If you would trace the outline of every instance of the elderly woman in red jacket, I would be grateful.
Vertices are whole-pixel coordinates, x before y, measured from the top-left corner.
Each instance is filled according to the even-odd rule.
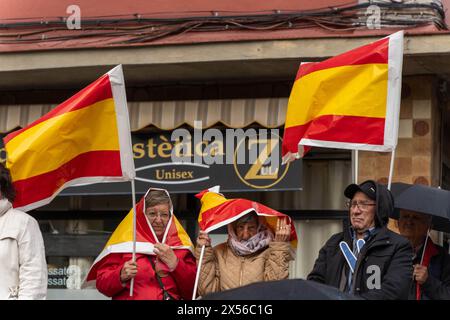
[[[195,280],[196,266],[195,259],[190,250],[183,245],[186,241],[187,233],[180,237],[180,230],[184,232],[173,214],[172,205],[168,192],[161,189],[150,189],[145,196],[145,201],[140,201],[136,208],[137,250],[136,259],[133,263],[131,251],[123,253],[112,253],[101,260],[96,271],[96,287],[102,293],[115,299],[144,299],[148,300],[191,299]],[[154,246],[153,254],[142,254],[145,249],[139,250],[150,243]],[[130,297],[130,279],[134,279],[133,296]],[[121,227],[120,224],[116,231]]]

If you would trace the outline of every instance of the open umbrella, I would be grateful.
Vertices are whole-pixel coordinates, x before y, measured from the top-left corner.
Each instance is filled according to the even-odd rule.
[[[393,183],[391,189],[394,198],[396,210],[390,218],[399,219],[399,209],[409,210],[433,216],[432,217],[433,229],[445,232],[450,233],[450,192],[446,190],[420,185],[414,185],[402,183]]]
[[[203,300],[360,300],[355,296],[344,293],[333,287],[312,281],[300,279],[291,279],[289,280],[285,280],[261,282],[251,284],[241,287],[220,292],[209,294],[202,297]]]

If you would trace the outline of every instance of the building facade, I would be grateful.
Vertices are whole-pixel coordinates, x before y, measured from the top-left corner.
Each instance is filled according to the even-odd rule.
[[[306,61],[318,61],[370,42],[405,28],[405,49],[398,149],[396,151],[393,181],[425,184],[450,189],[450,167],[448,84],[450,69],[446,9],[447,1],[406,1],[401,5],[388,6],[382,2],[370,9],[374,2],[357,1],[350,5],[347,1],[275,1],[268,4],[256,4],[252,1],[220,1],[213,4],[198,0],[187,12],[182,1],[123,4],[114,4],[102,10],[100,0],[95,5],[80,0],[80,29],[76,28],[77,11],[67,11],[70,1],[46,1],[37,12],[11,1],[0,17],[0,133],[4,135],[35,120],[116,65],[123,64],[132,134],[148,142],[134,144],[134,160],[168,161],[163,139],[157,144],[149,141],[158,137],[168,137],[178,128],[193,129],[196,121],[201,121],[203,130],[214,128],[224,133],[227,129],[283,130],[288,98],[299,64]],[[291,183],[292,189],[277,190],[277,186],[259,188],[250,182],[244,189],[230,189],[225,196],[249,198],[288,214],[295,220],[299,241],[296,260],[291,267],[290,278],[304,278],[311,269],[320,248],[331,234],[341,231],[347,225],[343,189],[354,179],[352,153],[345,150],[313,149],[297,169],[298,183]],[[98,298],[94,293],[78,290],[91,262],[101,250],[112,232],[131,207],[130,192],[107,192],[93,187],[88,190],[67,192],[59,196],[50,204],[30,213],[39,220],[44,233],[49,269],[49,298],[55,297],[65,290],[65,297]],[[196,221],[200,206],[194,195],[197,189],[186,186],[173,193],[175,211],[194,242],[198,229]],[[373,179],[386,184],[389,171],[390,154],[359,152],[358,181]],[[226,239],[221,229],[212,239],[216,243]],[[321,13],[320,19],[311,19],[310,12]],[[0,145],[0,161],[5,160],[6,154]],[[211,179],[211,186],[222,183],[221,179]],[[329,12],[328,7],[334,7],[334,16]],[[438,235],[440,241],[445,242],[444,235]],[[42,19],[30,19],[40,15]]]

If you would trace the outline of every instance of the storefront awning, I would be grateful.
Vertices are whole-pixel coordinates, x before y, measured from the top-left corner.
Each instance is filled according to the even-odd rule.
[[[131,130],[137,131],[148,126],[154,126],[163,130],[171,130],[185,124],[193,127],[196,120],[202,121],[202,127],[206,128],[221,123],[231,128],[240,128],[245,127],[253,123],[257,123],[266,128],[275,128],[284,124],[288,98],[284,98],[238,99],[203,100],[159,101],[129,102]],[[51,104],[33,104],[31,105],[0,105],[0,133],[5,133],[19,127],[23,127],[39,118],[56,106]]]

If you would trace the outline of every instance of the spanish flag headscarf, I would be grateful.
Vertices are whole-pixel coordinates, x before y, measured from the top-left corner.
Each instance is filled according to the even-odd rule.
[[[136,205],[136,253],[147,254],[154,254],[153,250],[154,244],[160,242],[168,245],[173,249],[188,249],[193,251],[193,245],[188,235],[178,220],[173,213],[173,206],[171,200],[170,203],[170,211],[171,215],[165,230],[162,240],[159,241],[151,225],[145,216],[145,200],[150,191],[155,190],[165,191],[170,199],[169,193],[164,189],[150,188],[145,195]],[[92,265],[84,282],[83,287],[94,285],[97,274],[97,269],[101,261],[107,257],[110,253],[132,253],[133,249],[133,210],[131,210],[118,226],[109,239],[104,248]]]
[[[204,190],[195,196],[200,199],[202,205],[198,219],[200,229],[208,233],[223,226],[227,225],[237,220],[250,212],[254,212],[261,218],[265,220],[265,225],[275,234],[278,219],[287,219],[291,226],[290,235],[290,240],[291,248],[295,251],[297,244],[297,236],[294,224],[289,216],[256,202],[245,199],[228,199],[219,193],[219,187],[214,187],[207,190]]]

